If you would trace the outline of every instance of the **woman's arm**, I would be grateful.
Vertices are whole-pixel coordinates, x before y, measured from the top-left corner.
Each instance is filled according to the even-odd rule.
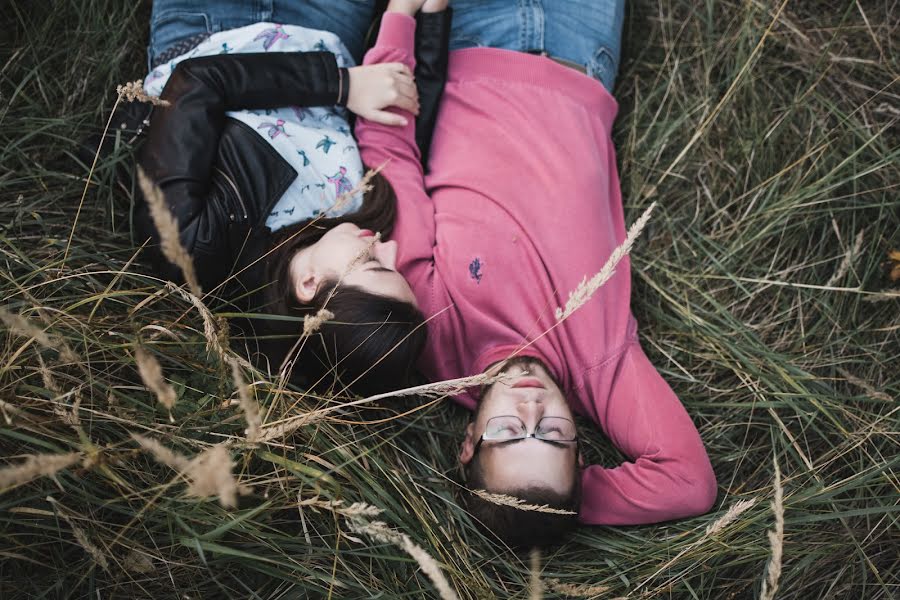
[[[447,6],[447,0],[427,0],[416,17],[415,68],[415,78],[418,89],[421,109],[416,122],[416,142],[419,149],[424,170],[428,171],[428,158],[432,136],[447,75],[450,36],[452,17],[452,9]]]
[[[156,107],[145,143],[138,154],[138,163],[163,192],[169,207],[178,222],[182,244],[193,257],[204,289],[216,286],[229,272],[236,248],[231,248],[230,240],[243,238],[234,228],[245,233],[264,218],[261,195],[256,188],[262,185],[274,193],[289,184],[297,174],[287,166],[278,178],[286,181],[270,181],[262,174],[249,172],[261,164],[251,159],[240,162],[248,178],[257,175],[254,185],[233,174],[226,183],[216,167],[221,150],[237,161],[255,154],[269,156],[266,142],[258,136],[248,136],[253,148],[220,148],[220,140],[226,121],[226,112],[231,110],[276,108],[291,105],[328,105],[336,103],[349,79],[339,70],[333,53],[294,53],[241,54],[195,58],[179,63],[160,96],[170,104],[166,107]],[[143,196],[138,196],[135,210],[135,222],[139,235],[159,240]],[[177,270],[154,252],[156,267],[167,277],[178,278]]]
[[[678,398],[649,361],[638,342],[634,341],[616,360],[587,372],[587,392],[593,395],[596,418],[611,441],[632,460],[614,468],[590,466],[582,472],[582,497],[580,520],[586,524],[625,525],[652,523],[701,514],[709,510],[716,498],[716,479],[698,431]]]
[[[192,256],[204,290],[215,286],[226,277],[249,229],[262,223],[270,200],[279,198],[297,174],[285,161],[279,161],[275,150],[255,131],[239,131],[224,143],[221,136],[226,126],[226,112],[243,109],[269,109],[290,106],[321,106],[347,103],[350,109],[378,119],[387,105],[395,104],[415,111],[416,95],[410,71],[405,78],[384,78],[391,65],[353,68],[353,75],[339,67],[333,54],[325,52],[269,53],[201,57],[180,62],[163,90],[161,98],[169,102],[169,107],[156,107],[147,139],[138,156],[138,163],[163,192],[170,209],[178,221],[182,244]],[[139,235],[159,239],[143,198],[139,196],[135,209],[135,220]],[[156,252],[151,256],[161,274],[177,280],[179,272]]]
[[[391,237],[398,242],[398,269],[410,282],[414,290],[431,270],[435,236],[434,207],[425,190],[421,160],[415,137],[415,124],[410,112],[399,109],[391,109],[394,115],[405,120],[407,124],[400,126],[387,126],[364,119],[358,119],[355,131],[364,163],[373,168],[383,166],[383,173],[393,186],[397,199],[397,218]],[[408,14],[390,11],[382,19],[377,42],[364,59],[365,64],[399,62],[411,69],[415,68],[414,52],[415,20]]]

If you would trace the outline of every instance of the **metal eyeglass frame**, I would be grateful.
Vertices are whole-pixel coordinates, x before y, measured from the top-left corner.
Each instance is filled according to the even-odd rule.
[[[572,439],[566,440],[549,440],[538,437],[537,432],[540,427],[541,423],[544,419],[561,419],[572,423],[574,430],[575,426],[573,420],[563,417],[542,417],[538,422],[533,432],[529,433],[527,427],[520,417],[513,415],[498,415],[488,420],[486,428],[490,421],[497,418],[513,418],[518,420],[521,424],[525,432],[524,436],[505,439],[484,438],[486,434],[482,433],[473,450],[473,455],[478,452],[484,441],[495,442],[500,444],[519,441],[531,438],[553,445],[574,443],[577,449],[579,439],[577,435]]]

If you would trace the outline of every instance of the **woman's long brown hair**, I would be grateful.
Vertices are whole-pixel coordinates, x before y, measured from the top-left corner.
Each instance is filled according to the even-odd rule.
[[[334,218],[315,218],[282,229],[271,235],[268,255],[264,261],[262,303],[257,309],[270,316],[295,317],[295,320],[264,318],[255,319],[253,324],[259,349],[272,368],[278,368],[294,350],[291,380],[305,387],[349,389],[358,394],[375,394],[406,386],[413,376],[415,363],[424,346],[426,333],[423,314],[411,304],[370,293],[355,287],[325,281],[309,304],[300,303],[295,295],[289,271],[291,259],[301,249],[315,243],[328,231],[341,223],[350,222],[388,237],[393,229],[396,213],[396,196],[388,180],[378,172],[370,181],[371,189],[365,194],[361,208],[355,212]],[[324,306],[335,315],[307,339],[297,344],[303,325],[302,320],[305,315],[315,314]]]

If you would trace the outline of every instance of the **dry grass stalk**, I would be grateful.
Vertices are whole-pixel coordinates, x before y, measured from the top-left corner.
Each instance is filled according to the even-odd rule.
[[[72,405],[71,410],[67,410],[66,405],[61,401],[64,394],[41,356],[38,353],[37,357],[44,387],[55,394],[57,398],[52,398],[53,412],[60,417],[64,423],[73,427],[76,431],[80,431],[80,419],[78,413],[82,400],[81,396],[78,390],[74,391],[75,400]]]
[[[259,438],[260,442],[269,442],[277,439],[281,439],[299,428],[317,421],[328,414],[354,406],[371,403],[388,398],[416,395],[424,397],[444,397],[461,393],[468,388],[491,384],[503,380],[506,375],[502,374],[489,374],[483,373],[477,375],[416,386],[391,392],[383,393],[325,408],[287,419],[279,423],[273,423],[265,427]]]
[[[375,232],[375,233],[371,240],[367,243],[366,247],[355,256],[348,264],[345,271],[341,276],[341,280],[352,271],[361,263],[367,261],[372,255],[372,250],[377,242],[381,241],[381,236],[380,232]]]
[[[234,359],[229,357],[228,361],[231,366],[233,379],[239,395],[239,403],[248,425],[245,434],[248,442],[254,443],[258,437],[261,425],[261,418],[259,406],[252,394],[250,388],[246,383],[241,373],[239,363]]]
[[[733,504],[724,515],[706,527],[704,537],[708,537],[714,535],[722,530],[738,518],[743,513],[757,503],[758,498],[752,498],[748,500],[741,500]]]
[[[781,475],[779,466],[777,462],[777,458],[773,458],[775,471],[774,492],[774,497],[771,504],[775,522],[775,529],[767,532],[771,550],[771,554],[766,569],[766,576],[762,582],[760,596],[761,600],[772,600],[777,592],[782,568],[782,556],[784,533],[784,522],[783,489],[781,482]]]
[[[11,416],[27,416],[26,412],[7,402],[0,399],[0,410],[7,425],[12,425],[13,423]]]
[[[0,489],[6,489],[26,483],[39,477],[52,476],[61,470],[70,467],[81,459],[80,453],[68,453],[66,454],[46,454],[30,455],[20,464],[0,468]]]
[[[322,307],[314,316],[308,315],[304,316],[302,337],[307,337],[311,334],[319,329],[323,323],[334,318],[335,315],[330,311]]]
[[[215,319],[203,301],[195,294],[171,283],[167,281],[166,288],[192,304],[199,312],[203,321],[204,329],[204,336],[207,342],[207,352],[212,352],[221,358],[225,360],[226,354],[221,342],[221,335],[216,325]],[[248,366],[245,361],[240,361],[242,366]]]
[[[232,508],[237,505],[237,495],[249,493],[250,487],[239,485],[232,474],[233,463],[226,444],[218,444],[202,452],[194,458],[190,459],[171,450],[154,439],[132,433],[132,438],[152,454],[157,461],[176,470],[188,480],[188,495],[200,497],[218,496],[223,507]]]
[[[10,332],[23,337],[28,337],[34,339],[40,346],[58,351],[60,360],[64,362],[77,362],[79,359],[78,355],[61,339],[53,338],[42,329],[33,324],[26,318],[21,315],[12,313],[7,310],[3,307],[0,307],[0,322],[6,325]]]
[[[829,279],[826,283],[826,287],[834,285],[840,281],[848,271],[853,260],[858,257],[861,251],[863,242],[864,229],[861,229],[856,236],[853,246],[849,248],[834,274]]]
[[[168,207],[162,191],[144,172],[142,168],[138,166],[138,183],[148,205],[149,211],[160,238],[160,248],[166,258],[180,269],[191,292],[198,297],[202,296],[202,291],[196,276],[193,261],[186,249],[182,246],[177,222]]]
[[[109,571],[109,563],[106,554],[90,540],[86,533],[78,526],[73,521],[59,503],[53,498],[48,495],[47,500],[57,508],[57,514],[63,518],[70,527],[75,538],[79,544],[104,571]]]
[[[381,543],[389,543],[399,547],[415,560],[425,574],[432,582],[442,600],[458,600],[458,596],[450,586],[448,582],[436,561],[420,546],[414,542],[404,533],[393,530],[382,521],[366,522],[350,519],[350,529],[355,533],[364,534]]]
[[[541,600],[543,597],[543,587],[540,575],[541,573],[541,553],[539,548],[535,547],[530,550],[530,566],[529,589],[529,600]]]
[[[585,278],[579,286],[571,292],[564,308],[558,307],[555,312],[556,321],[561,321],[567,318],[590,299],[594,293],[608,281],[615,273],[616,266],[630,251],[635,241],[645,227],[656,204],[654,201],[644,212],[639,219],[632,224],[627,233],[625,241],[614,250],[600,271],[589,280]]]
[[[128,102],[139,101],[149,102],[158,106],[169,106],[170,102],[155,96],[148,95],[144,89],[142,80],[137,80],[123,84],[118,85],[116,89],[119,100],[125,99]]]
[[[155,395],[161,404],[171,411],[176,401],[177,397],[175,390],[164,378],[162,368],[156,358],[139,346],[135,348],[135,359],[139,373],[144,383]]]
[[[549,578],[543,580],[543,583],[546,588],[556,593],[572,597],[596,597],[609,591],[609,586],[565,583],[557,579]]]
[[[488,502],[499,505],[511,507],[518,510],[563,515],[576,515],[577,513],[569,510],[553,508],[548,505],[540,505],[530,504],[523,500],[509,495],[492,493],[482,489],[477,489],[470,492]]]

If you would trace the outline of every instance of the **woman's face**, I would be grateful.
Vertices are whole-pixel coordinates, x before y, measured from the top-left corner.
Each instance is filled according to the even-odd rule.
[[[396,269],[397,243],[393,241],[384,242],[376,241],[374,232],[361,229],[353,223],[343,223],[330,230],[315,243],[297,252],[291,261],[290,270],[297,299],[307,304],[323,282],[340,280],[343,285],[351,285],[371,293],[396,299],[416,305],[415,296],[405,279]]]

